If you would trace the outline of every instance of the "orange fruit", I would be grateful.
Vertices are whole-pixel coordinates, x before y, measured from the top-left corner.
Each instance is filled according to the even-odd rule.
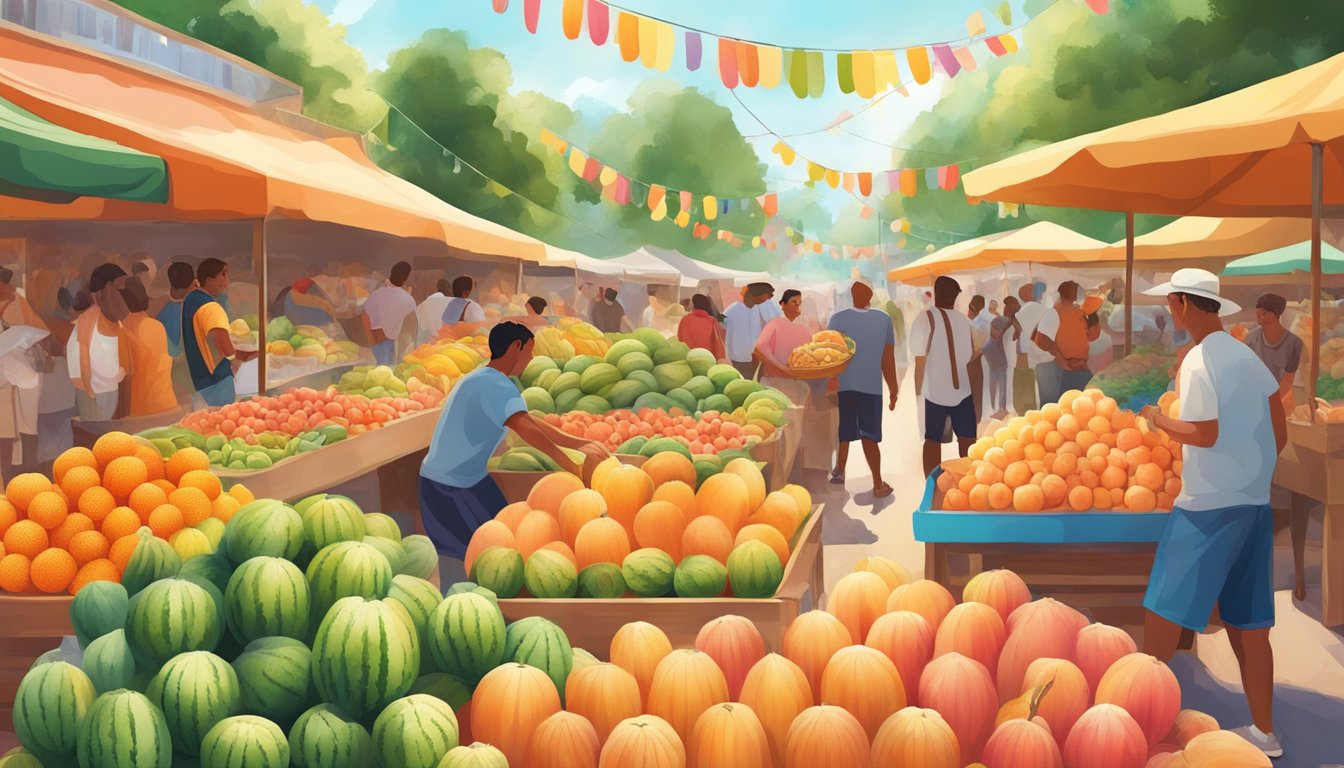
[[[182,511],[177,507],[171,504],[164,504],[153,510],[149,516],[147,523],[156,536],[166,540],[174,533],[184,527],[184,520]]]
[[[176,486],[171,482],[165,479],[159,479],[155,480],[150,480],[151,483],[162,490],[165,494],[169,494],[176,489]]]
[[[1119,430],[1117,433],[1116,447],[1123,451],[1127,451],[1143,446],[1143,437],[1139,430],[1131,427]]]
[[[49,548],[37,555],[32,561],[30,568],[30,576],[33,584],[40,592],[53,593],[65,592],[78,573],[78,567],[72,555],[67,550],[56,548]]]
[[[147,520],[150,513],[160,505],[168,503],[168,493],[152,482],[146,482],[136,487],[129,496],[127,505],[139,515],[142,521]]]
[[[84,491],[90,488],[99,486],[102,480],[96,468],[85,466],[76,466],[67,471],[59,482],[59,486],[68,500],[78,500]]]
[[[1127,474],[1124,470],[1117,467],[1108,466],[1100,474],[1100,482],[1102,487],[1108,490],[1113,489],[1122,489],[1125,485],[1128,479]]]
[[[29,520],[20,520],[11,525],[2,538],[6,553],[19,554],[32,558],[49,546],[49,538],[47,530],[35,521]]]
[[[1092,472],[1089,468],[1079,473],[1081,484],[1090,489],[1096,489],[1100,484],[1100,479],[1096,472]]]
[[[192,470],[182,475],[178,482],[179,488],[196,488],[204,492],[207,498],[212,501],[219,497],[222,492],[220,480],[207,470]]]
[[[974,476],[969,474],[963,476],[957,483],[956,487],[964,493],[969,493],[971,490],[977,483]]]
[[[166,462],[166,479],[178,485],[182,476],[191,471],[209,469],[209,460],[206,453],[196,448],[187,448],[176,451]]]
[[[954,488],[947,491],[944,497],[944,509],[951,511],[963,511],[968,509],[968,496],[958,488]]]
[[[44,475],[37,473],[24,473],[16,476],[8,482],[5,491],[5,495],[9,502],[13,504],[19,512],[26,513],[30,502],[40,493],[52,491],[53,487],[51,483]]]
[[[1111,420],[1118,410],[1118,404],[1113,398],[1107,397],[1103,397],[1096,401],[1096,415]]]
[[[109,490],[119,500],[127,499],[135,488],[149,480],[148,471],[144,461],[135,456],[124,456],[113,459],[104,469],[103,476],[103,486]]]
[[[21,554],[9,554],[0,559],[0,590],[13,593],[27,592],[31,589],[30,572],[30,558]]]
[[[1104,458],[1110,455],[1110,448],[1102,444],[1098,443],[1092,445],[1087,449],[1085,454],[1088,459],[1099,456]]]
[[[1125,490],[1121,488],[1110,489],[1111,503],[1112,508],[1119,509],[1124,506]]]
[[[1086,397],[1079,397],[1074,400],[1071,405],[1071,412],[1078,419],[1080,423],[1085,423],[1096,415],[1096,402],[1090,398]]]
[[[1097,415],[1090,418],[1087,422],[1087,429],[1099,436],[1110,434],[1112,430],[1110,419]]]
[[[1182,482],[1180,478],[1176,477],[1172,477],[1165,481],[1164,490],[1165,494],[1174,498],[1179,495],[1182,489]]]
[[[982,485],[988,486],[1001,481],[1004,476],[1004,471],[987,462],[978,465],[975,470],[974,475],[977,482]]]
[[[98,438],[95,442],[92,451],[100,471],[105,471],[109,464],[117,458],[135,456],[140,445],[133,436],[122,432],[110,432]]]
[[[1064,436],[1059,431],[1053,431],[1041,442],[1047,451],[1057,452],[1065,442]]]
[[[139,536],[133,533],[114,540],[109,547],[108,556],[111,561],[120,571],[124,571],[139,541]]]
[[[74,447],[64,451],[54,460],[52,470],[52,477],[57,483],[61,483],[68,471],[76,467],[87,467],[96,471],[100,468],[93,452],[87,448],[81,447]]]
[[[1044,496],[1044,508],[1052,509],[1060,507],[1065,501],[1069,491],[1067,484],[1063,478],[1055,474],[1049,474],[1042,481],[1040,485]]]
[[[1093,492],[1084,486],[1080,485],[1070,489],[1067,499],[1069,507],[1077,512],[1081,512],[1089,510],[1092,506],[1093,498]]]
[[[70,539],[67,548],[80,566],[94,560],[106,557],[109,551],[109,544],[105,536],[94,530],[86,530],[74,534]]]
[[[1093,489],[1093,507],[1100,510],[1109,510],[1112,506],[1112,496],[1110,490],[1100,487]]]
[[[1052,403],[1043,406],[1041,410],[1041,420],[1051,424],[1057,424],[1063,413],[1063,410],[1060,404]]]
[[[70,593],[75,594],[85,585],[94,581],[104,581],[121,582],[121,569],[112,561],[108,559],[96,559],[85,564],[80,569],[70,585]]]
[[[989,486],[977,484],[971,490],[968,494],[968,504],[970,510],[977,511],[987,511],[991,509],[989,501]]]
[[[60,495],[52,491],[46,491],[36,495],[30,502],[28,508],[28,519],[38,523],[48,530],[54,529],[64,522],[68,513],[68,509],[65,499]]]
[[[1077,456],[1069,453],[1062,453],[1056,456],[1053,466],[1053,472],[1056,474],[1066,478],[1077,473],[1079,464]]]
[[[996,510],[1003,510],[1008,508],[1012,505],[1013,497],[1013,491],[1005,483],[997,483],[989,487],[989,499],[991,507]]]
[[[1,537],[18,518],[18,510],[6,498],[0,497],[0,535]]]
[[[1171,468],[1173,459],[1171,451],[1167,448],[1163,446],[1158,446],[1151,449],[1150,456],[1150,460],[1161,468],[1166,470]]]
[[[985,461],[994,467],[1002,470],[1006,468],[1010,462],[1006,453],[1003,448],[997,446],[988,450],[985,455]]]
[[[1157,495],[1157,509],[1166,511],[1170,511],[1173,507],[1175,503],[1175,496],[1167,493],[1161,493]]]
[[[76,505],[78,511],[97,523],[101,522],[117,506],[116,501],[111,492],[101,486],[87,489],[79,498]]]
[[[1155,493],[1165,489],[1166,481],[1164,472],[1156,463],[1148,463],[1139,465],[1135,472],[1135,483]]]
[[[1099,437],[1093,432],[1089,430],[1080,430],[1075,437],[1075,441],[1084,452],[1093,445],[1099,443]]]
[[[128,507],[116,507],[102,520],[100,530],[109,541],[115,541],[120,538],[134,533],[141,527],[142,522],[137,514]]]
[[[1102,456],[1090,456],[1086,462],[1087,468],[1100,476],[1110,465],[1108,459]]]
[[[1011,463],[1004,472],[1004,481],[1011,489],[1016,489],[1025,485],[1030,481],[1033,474],[1028,464],[1022,461]]]
[[[230,520],[235,513],[243,506],[235,498],[228,494],[222,494],[213,501],[212,516],[226,523]]]
[[[228,489],[228,494],[235,499],[242,505],[255,501],[255,495],[242,484],[235,484]]]
[[[1070,390],[1063,393],[1059,399],[1058,403],[1059,407],[1063,413],[1068,414],[1072,412],[1072,404],[1083,394],[1077,390]]]
[[[165,478],[165,463],[159,451],[151,446],[140,445],[135,455],[138,458],[145,464],[148,478],[151,481]]]
[[[95,524],[87,517],[79,513],[75,513],[67,516],[61,525],[50,531],[50,543],[51,547],[67,548],[73,536],[82,532],[95,531]]]
[[[198,488],[192,487],[182,487],[169,495],[169,503],[177,507],[181,512],[186,525],[193,526],[210,517],[213,513],[213,505],[205,492]]]
[[[1039,512],[1043,510],[1045,505],[1045,496],[1041,487],[1034,484],[1026,484],[1015,489],[1013,493],[1013,507],[1019,512]]]

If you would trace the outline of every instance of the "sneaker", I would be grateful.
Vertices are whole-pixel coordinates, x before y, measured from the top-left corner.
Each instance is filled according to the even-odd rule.
[[[845,482],[845,478],[843,473],[838,471],[833,471],[830,473],[829,482],[832,484],[843,485]]]
[[[1274,733],[1265,734],[1253,725],[1233,729],[1234,733],[1246,740],[1271,758],[1277,758],[1283,756],[1283,748]]]

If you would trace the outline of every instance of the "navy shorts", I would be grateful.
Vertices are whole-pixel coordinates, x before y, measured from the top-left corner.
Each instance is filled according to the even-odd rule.
[[[944,406],[925,399],[925,440],[930,442],[944,443],[947,423],[950,419],[954,434],[960,439],[976,439],[977,420],[972,396],[968,396],[956,406]]]
[[[488,476],[470,488],[459,488],[443,485],[424,477],[420,477],[419,498],[422,518],[426,532],[440,554],[458,559],[463,559],[467,545],[477,528],[494,517],[508,502],[493,479]]]
[[[1270,506],[1231,507],[1204,511],[1188,511],[1178,507],[1173,509],[1158,544],[1148,587],[1143,603],[1146,609],[1185,628],[1201,632],[1206,627],[1214,604],[1218,605],[1221,619],[1225,625],[1247,630],[1272,627],[1275,619],[1272,574],[1273,544],[1273,516]]]
[[[838,439],[842,442],[852,442],[860,439],[880,442],[882,438],[882,395],[853,391],[838,391]]]

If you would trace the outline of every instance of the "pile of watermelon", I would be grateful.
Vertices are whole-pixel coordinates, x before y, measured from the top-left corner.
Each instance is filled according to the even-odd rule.
[[[320,493],[293,505],[260,499],[240,509],[228,523],[218,552],[180,560],[166,541],[144,536],[132,555],[122,583],[96,581],[77,594],[70,611],[81,654],[52,651],[38,659],[19,686],[12,715],[22,748],[0,759],[5,766],[80,766],[84,768],[165,768],[190,764],[211,768],[385,766],[432,768],[460,741],[457,714],[482,676],[505,661],[525,662],[548,673],[562,689],[573,655],[560,628],[540,620],[506,626],[493,594],[472,584],[457,585],[446,600],[430,578],[438,557],[426,536],[403,536],[388,515],[366,514],[348,498]]]

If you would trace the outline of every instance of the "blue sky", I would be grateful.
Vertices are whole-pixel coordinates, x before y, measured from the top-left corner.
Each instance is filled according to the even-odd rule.
[[[744,135],[760,134],[767,130],[741,108],[717,79],[717,57],[709,54],[699,73],[687,73],[679,57],[669,72],[659,73],[621,60],[613,44],[595,48],[584,35],[575,41],[566,40],[560,29],[561,0],[542,0],[538,34],[529,34],[523,25],[523,0],[512,0],[505,15],[493,13],[490,0],[316,0],[317,5],[348,27],[348,39],[363,51],[372,66],[381,67],[390,53],[416,40],[427,28],[446,27],[465,31],[473,44],[503,51],[513,68],[515,90],[535,90],[574,106],[588,117],[622,109],[626,98],[642,81],[666,77],[701,89],[732,109]],[[1004,29],[990,11],[999,1],[947,0],[683,0],[618,0],[620,6],[709,32],[789,46],[820,48],[899,48],[915,44],[966,39],[966,17],[975,10],[983,10],[990,33]],[[943,80],[937,75],[929,85],[912,87],[908,98],[895,94],[846,124],[845,128],[875,141],[869,142],[835,131],[790,140],[796,148],[815,161],[846,170],[881,170],[892,166],[892,151],[879,143],[894,143],[919,112],[935,107]],[[738,96],[774,131],[781,134],[814,130],[868,103],[856,96],[841,94],[835,83],[830,59],[825,97],[799,101],[786,86],[771,90],[738,88]],[[770,172],[773,177],[801,179],[804,171],[797,165],[786,170],[775,161]],[[769,161],[773,137],[755,140],[759,155]],[[1014,23],[1021,23],[1020,0],[1013,0]]]

